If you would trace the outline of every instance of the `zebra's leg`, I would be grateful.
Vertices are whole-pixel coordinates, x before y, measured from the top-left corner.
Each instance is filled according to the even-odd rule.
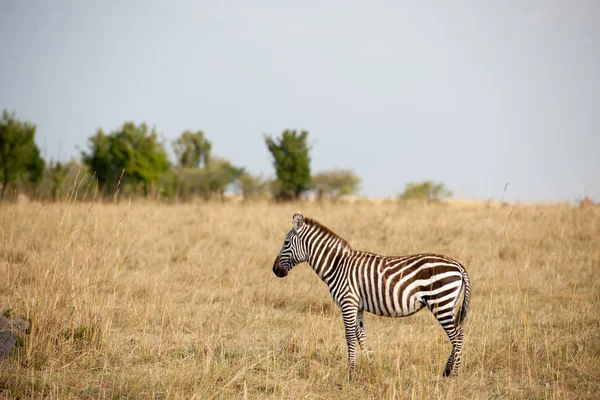
[[[350,304],[346,304],[341,307],[342,313],[345,329],[346,340],[348,349],[348,365],[350,372],[354,371],[355,363],[355,348],[357,325],[357,320],[358,306]]]
[[[452,344],[452,349],[444,370],[443,376],[448,377],[454,372],[457,373],[460,365],[460,358],[462,349],[464,333],[463,329],[456,323],[453,316],[437,318],[447,334]]]
[[[456,325],[457,334],[455,337],[455,342],[453,343],[454,347],[454,361],[453,370],[454,374],[458,374],[460,368],[461,362],[461,357],[464,338],[464,331],[462,327]]]
[[[364,315],[363,310],[359,310],[357,315],[356,338],[359,344],[361,350],[368,358],[368,350],[366,340],[366,335],[364,321]]]
[[[432,312],[448,336],[452,345],[452,349],[445,367],[443,376],[447,377],[451,375],[453,370],[456,374],[460,365],[460,358],[463,344],[464,332],[462,328],[457,324],[454,315],[454,309],[452,308],[443,307],[441,310],[436,308],[436,304],[432,304],[428,302],[428,307]]]

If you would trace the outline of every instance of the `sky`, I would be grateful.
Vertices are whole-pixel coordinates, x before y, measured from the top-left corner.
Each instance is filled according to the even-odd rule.
[[[600,202],[600,4],[594,0],[408,2],[404,1],[113,1],[62,1],[0,0],[0,106],[37,125],[36,140],[46,160],[66,160],[79,155],[98,128],[111,132],[128,120],[156,127],[168,144],[185,130],[203,130],[213,145],[213,153],[253,173],[275,176],[263,134],[279,135],[284,129],[309,130],[313,173],[334,168],[352,168],[362,179],[361,194],[375,197],[394,196],[402,192],[406,183],[428,180],[445,183],[457,199],[474,200],[500,199],[506,182],[510,182],[504,198],[509,201],[540,202],[573,201],[586,195]]]

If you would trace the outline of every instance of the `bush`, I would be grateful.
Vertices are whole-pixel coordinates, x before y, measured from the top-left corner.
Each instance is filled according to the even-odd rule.
[[[37,198],[41,200],[54,201],[83,200],[92,200],[96,194],[97,188],[97,181],[86,165],[80,163],[75,160],[67,162],[52,162],[46,166],[37,194]]]
[[[237,182],[237,186],[238,190],[242,193],[244,201],[266,197],[269,191],[269,181],[261,176],[253,175],[249,173],[244,172],[241,176]]]
[[[312,188],[316,193],[318,200],[327,197],[337,199],[342,196],[356,194],[359,189],[361,180],[352,170],[344,169],[335,169],[333,170],[320,172],[312,177]]]
[[[199,195],[205,199],[216,198],[223,200],[225,191],[229,185],[233,184],[243,174],[243,169],[233,166],[228,160],[219,158],[211,158],[209,164],[204,168],[184,168],[180,169],[180,189],[179,194],[182,201],[188,200],[192,195]]]
[[[405,190],[400,196],[400,200],[410,200],[433,201],[438,201],[451,196],[452,192],[447,189],[443,183],[435,183],[431,181],[425,181],[420,183],[410,183],[406,184]]]

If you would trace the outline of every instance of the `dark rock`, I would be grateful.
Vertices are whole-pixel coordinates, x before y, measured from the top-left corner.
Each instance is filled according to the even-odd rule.
[[[2,330],[0,333],[0,360],[8,358],[17,341],[17,335],[12,332],[13,331],[7,330]]]
[[[2,316],[4,315],[0,316],[0,331],[5,330],[10,330],[12,326],[11,325],[10,321],[4,316]]]
[[[29,321],[23,318],[19,317],[14,319],[13,320],[9,322],[12,324],[13,331],[17,331],[23,333],[27,332],[27,331],[29,327]]]

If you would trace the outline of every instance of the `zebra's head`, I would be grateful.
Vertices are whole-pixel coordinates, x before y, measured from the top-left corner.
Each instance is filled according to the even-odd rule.
[[[306,251],[299,235],[305,225],[304,217],[300,212],[296,212],[292,218],[293,226],[286,236],[284,243],[273,265],[273,271],[275,275],[281,278],[285,277],[292,268],[306,260]]]

